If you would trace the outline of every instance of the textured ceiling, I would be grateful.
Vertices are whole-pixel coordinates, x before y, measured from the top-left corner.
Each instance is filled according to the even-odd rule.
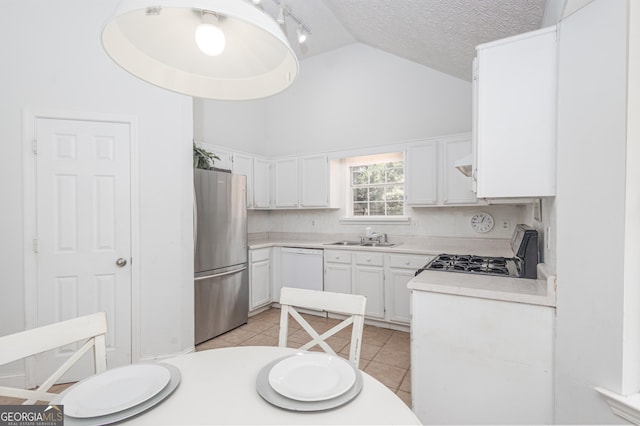
[[[288,8],[312,30],[306,47],[302,49],[292,40],[292,45],[301,59],[341,47],[354,42],[360,42],[398,56],[460,78],[470,80],[471,74],[471,64],[476,45],[541,28],[546,0],[283,0]],[[265,9],[275,15],[277,8],[273,0],[264,0]],[[292,18],[287,19],[289,31],[295,33]]]

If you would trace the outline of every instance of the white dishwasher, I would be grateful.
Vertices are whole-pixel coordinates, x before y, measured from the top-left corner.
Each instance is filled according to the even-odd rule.
[[[316,249],[294,248],[286,247],[281,249],[282,279],[282,286],[323,291],[323,249]]]

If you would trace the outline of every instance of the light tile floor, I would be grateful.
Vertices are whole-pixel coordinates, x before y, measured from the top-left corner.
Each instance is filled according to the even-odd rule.
[[[360,363],[359,368],[377,379],[398,395],[407,405],[411,408],[410,340],[409,333],[382,328],[369,325],[364,326]],[[249,318],[248,323],[222,335],[196,346],[196,351],[235,346],[278,346],[280,315],[280,309],[272,308]],[[330,346],[342,357],[348,358],[350,345],[351,325],[327,340]],[[288,346],[293,347],[300,347],[311,339],[295,320],[289,319]],[[312,315],[302,314],[317,332],[321,333],[330,329],[340,321],[335,319],[319,317]],[[317,346],[311,350],[321,350]]]
[[[360,368],[377,379],[398,395],[410,408],[411,406],[410,351],[409,333],[365,325],[361,351]],[[235,346],[277,346],[279,332],[280,310],[273,308],[249,318],[248,323],[216,338],[196,346],[196,351]],[[350,343],[351,325],[326,341],[341,357],[348,358]],[[295,320],[289,320],[289,347],[298,347],[310,340]],[[311,315],[302,314],[318,333],[325,332],[340,321]],[[0,405],[13,404],[20,404],[23,400],[0,396]],[[58,394],[73,383],[54,385],[51,391]],[[317,347],[311,350],[321,350]]]

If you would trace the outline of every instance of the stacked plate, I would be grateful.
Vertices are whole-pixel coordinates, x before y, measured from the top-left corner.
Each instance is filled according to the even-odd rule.
[[[337,356],[323,353],[305,353],[301,352],[295,355],[283,358],[274,361],[263,368],[258,375],[256,384],[258,393],[268,402],[279,407],[296,411],[315,411],[331,409],[343,405],[355,398],[361,390],[363,382],[361,372],[345,360]]]
[[[88,378],[72,386],[51,402],[53,404],[60,404],[64,406],[65,422],[66,426],[81,425],[103,425],[120,421],[140,413],[152,407],[162,401],[174,391],[180,382],[181,375],[177,368],[168,364],[154,363],[138,364],[112,369],[105,372]]]

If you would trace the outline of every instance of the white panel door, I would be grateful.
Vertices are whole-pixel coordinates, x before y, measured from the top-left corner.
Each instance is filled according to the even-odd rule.
[[[37,313],[39,326],[100,311],[106,311],[108,321],[107,348],[108,368],[131,363],[131,292],[130,145],[129,124],[117,123],[48,119],[36,119],[37,150],[37,274]],[[37,357],[35,379],[39,383],[67,358],[75,346],[49,352]],[[85,356],[83,361],[64,376],[60,382],[80,379],[93,371],[90,357]]]

